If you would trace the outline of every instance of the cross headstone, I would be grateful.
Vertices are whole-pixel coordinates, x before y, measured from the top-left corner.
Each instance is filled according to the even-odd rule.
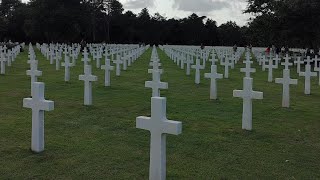
[[[152,74],[153,80],[151,81],[146,81],[145,83],[145,87],[150,88],[152,88],[152,97],[160,97],[160,89],[168,89],[168,83],[162,82],[160,80],[160,72],[156,70],[152,70]]]
[[[301,64],[305,64],[303,63],[305,62],[301,61],[301,57],[297,57],[295,61],[294,62],[297,66],[297,73],[299,74],[301,71]]]
[[[114,67],[110,65],[110,58],[109,60],[106,56],[105,61],[105,65],[103,65],[102,64],[101,69],[105,70],[105,87],[109,87],[111,83],[109,82],[111,82],[110,79],[110,71],[115,69],[114,68]]]
[[[145,117],[141,116],[136,118],[136,128],[142,129],[150,131],[151,135],[150,146],[150,157],[149,180],[166,180],[166,134],[170,134],[177,135],[181,134],[182,130],[182,123],[177,121],[168,120],[166,116],[166,98],[160,97],[153,97],[151,100],[151,117]]]
[[[53,64],[54,62],[54,58],[55,54],[54,49],[51,49],[50,52],[50,64]]]
[[[191,65],[195,62],[193,60],[193,56],[188,56],[187,60],[186,61],[186,66],[187,64],[186,69],[186,75],[188,75],[188,77],[191,73],[190,74]]]
[[[131,53],[127,55],[128,61],[128,65],[129,67],[133,65],[132,64],[133,58]]]
[[[112,62],[116,64],[116,76],[120,76],[121,73],[120,64],[124,64],[123,63],[120,58],[121,57],[117,56],[117,60],[116,60]]]
[[[244,78],[243,81],[243,86],[244,90],[234,90],[233,92],[233,96],[235,97],[239,97],[243,99],[243,105],[242,124],[242,129],[248,130],[252,130],[252,99],[263,99],[263,92],[259,92],[255,91],[252,90],[253,80],[252,78]]]
[[[128,66],[128,61],[126,60],[128,60],[126,55],[122,56],[124,57],[121,57],[123,64],[122,62],[123,66],[123,70],[126,71]]]
[[[213,52],[212,57],[212,58],[208,60],[213,64],[211,65],[215,65],[215,62],[218,62],[218,59],[215,58],[215,54]]]
[[[217,67],[216,65],[212,65],[211,68],[211,73],[207,73],[205,74],[205,78],[209,78],[211,79],[210,88],[210,99],[217,99],[217,90],[216,79],[222,79],[223,77],[223,75],[222,74],[218,74],[217,71]]]
[[[225,61],[222,63],[220,64],[223,65],[225,67],[224,76],[224,78],[229,78],[229,66],[233,65],[232,64],[231,62],[230,64],[230,61],[228,57],[225,57]]]
[[[180,69],[184,69],[185,59],[184,55],[181,55],[180,60]]]
[[[307,63],[307,65],[311,65],[311,61],[312,62],[314,61],[309,57],[311,56],[307,56],[307,59],[305,60]]]
[[[200,70],[205,68],[202,66],[201,67],[200,61],[201,60],[197,58],[196,60],[196,64],[191,66],[192,68],[196,70],[195,77],[195,82],[196,84],[200,84]]]
[[[10,67],[12,64],[12,59],[11,61],[12,57],[12,51],[10,50],[8,50],[7,57],[7,65]]]
[[[30,70],[28,70],[26,71],[26,75],[30,76],[31,78],[31,94],[33,94],[33,92],[32,92],[34,88],[32,87],[35,81],[36,82],[37,82],[37,78],[38,76],[42,76],[42,71],[37,70],[38,62],[39,61],[31,61],[30,64]]]
[[[84,65],[88,65],[89,60],[90,62],[89,56],[89,52],[88,54],[87,48],[84,48],[83,53],[83,57],[82,61],[84,62]]]
[[[256,69],[255,68],[251,68],[251,64],[254,62],[250,61],[250,56],[245,56],[247,57],[245,62],[243,62],[247,65],[246,66],[245,68],[241,68],[240,71],[245,73],[245,77],[250,78],[251,74],[251,73],[255,73],[256,71]]]
[[[101,52],[97,52],[100,50],[97,50],[95,54],[94,54],[96,62],[96,68],[101,68],[101,62],[99,53]]]
[[[151,66],[154,68],[151,70],[155,70],[160,72],[160,74],[163,74],[163,69],[159,69],[159,66],[161,66],[161,62],[160,64],[159,61],[155,60],[151,62],[150,61],[150,66]],[[150,71],[152,72],[154,71]]]
[[[75,53],[77,52],[73,52],[71,53],[72,61],[72,65],[73,67],[76,66],[76,61],[78,56],[79,55]]]
[[[266,61],[267,63],[266,56],[262,56],[261,62],[262,64],[261,63],[262,67],[262,71],[265,71],[266,67]]]
[[[281,59],[278,54],[277,56],[276,54],[276,57],[272,59],[275,61],[275,65],[277,66],[276,68],[277,70],[278,66],[279,62],[281,62]]]
[[[289,108],[290,104],[290,85],[296,85],[298,84],[298,80],[296,79],[291,79],[290,76],[290,69],[284,69],[283,72],[283,78],[276,78],[275,82],[279,84],[283,84],[282,104],[282,107],[286,107]]]
[[[310,85],[311,77],[316,77],[317,75],[317,73],[316,72],[312,72],[311,70],[311,66],[309,62],[306,66],[305,64],[305,72],[301,72],[300,71],[299,76],[304,76],[305,78],[305,88],[304,93],[307,95],[311,94]]]
[[[232,54],[229,60],[231,61],[231,69],[234,69],[235,68],[236,56],[235,54]]]
[[[31,146],[31,150],[37,153],[43,152],[44,148],[44,111],[50,111],[54,110],[54,103],[53,101],[49,101],[44,99],[44,90],[45,86],[44,83],[39,82],[35,82],[32,86],[33,90],[32,98],[24,98],[23,101],[23,107],[32,109],[32,131]]]
[[[5,70],[6,62],[7,61],[5,57],[4,53],[0,53],[1,54],[0,57],[1,55],[0,59],[0,63],[1,67],[0,74],[4,75],[5,74]]]
[[[91,65],[85,65],[84,70],[84,75],[79,75],[79,80],[85,81],[84,82],[84,105],[92,105],[92,82],[98,80],[97,76],[92,75]]]
[[[56,59],[56,70],[60,70],[60,57],[58,52],[56,52],[55,61]]]
[[[286,69],[290,69],[288,68],[294,64],[290,63],[290,59],[291,59],[288,55],[287,53],[285,59],[284,57],[285,62],[280,64],[286,67],[284,68]]]
[[[64,78],[65,82],[71,81],[70,80],[70,67],[72,67],[72,63],[70,63],[70,59],[66,54],[65,57],[65,62],[63,63],[62,64],[63,67],[65,67],[65,76]]]
[[[320,62],[319,64],[320,60],[317,55],[316,55],[314,59],[315,64],[314,69],[314,71],[318,72],[319,76],[319,83],[318,83],[320,86]]]
[[[277,65],[273,64],[273,57],[272,59],[270,56],[268,65],[265,65],[265,66],[268,70],[268,82],[272,82],[273,80],[273,69],[277,68]]]

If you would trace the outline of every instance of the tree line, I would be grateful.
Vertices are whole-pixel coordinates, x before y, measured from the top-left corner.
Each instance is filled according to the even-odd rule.
[[[142,9],[140,13],[136,14],[131,11],[124,11],[123,5],[116,0],[32,0],[28,3],[23,3],[19,0],[2,0],[0,6],[0,41],[13,40],[11,41],[40,42],[79,42],[83,39],[88,42],[127,43],[163,44],[206,45],[217,45],[232,46],[236,43],[239,47],[251,44],[254,46],[268,46],[275,45],[279,47],[283,46],[311,48],[317,48],[320,43],[320,0],[248,0],[248,8],[243,12],[253,14],[254,16],[247,25],[241,27],[234,22],[230,21],[219,26],[215,20],[194,13],[187,17],[179,19],[169,18],[164,17],[158,13],[151,15],[147,8]]]

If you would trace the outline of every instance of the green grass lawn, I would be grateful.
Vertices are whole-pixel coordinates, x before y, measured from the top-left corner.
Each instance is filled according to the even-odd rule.
[[[104,71],[93,67],[93,74],[98,76],[99,81],[93,84],[93,107],[83,107],[83,81],[78,81],[78,75],[83,74],[83,63],[79,61],[76,67],[71,69],[71,82],[64,83],[64,67],[59,72],[36,50],[39,63],[39,69],[43,71],[43,76],[39,78],[39,82],[45,82],[45,98],[55,102],[55,111],[45,112],[45,152],[36,155],[30,151],[31,135],[31,109],[22,108],[22,99],[30,95],[30,80],[25,71],[30,68],[27,62],[27,52],[21,53],[11,67],[7,68],[6,76],[0,76],[0,179],[148,179],[149,159],[149,132],[135,128],[135,120],[137,116],[150,116],[151,89],[144,88],[144,82],[152,78],[147,72],[151,54],[150,49],[126,71],[121,71],[121,77],[116,77],[113,70],[110,89],[104,87]],[[203,78],[203,74],[210,71],[209,64],[202,73],[201,85],[194,85],[194,71],[190,77],[185,75],[185,70],[180,70],[162,51],[158,50],[164,72],[161,80],[169,83],[169,90],[161,90],[161,95],[167,98],[167,119],[183,121],[182,135],[177,136],[167,135],[167,179],[315,179],[320,179],[320,88],[317,84],[317,78],[312,79],[311,95],[304,95],[304,79],[300,77],[298,86],[291,86],[291,109],[281,108],[282,85],[267,82],[267,71],[263,73],[256,63],[257,73],[253,73],[254,83],[254,90],[264,92],[264,99],[253,101],[253,132],[248,132],[241,130],[242,99],[231,97],[234,89],[242,89],[242,79],[245,73],[240,73],[240,68],[245,66],[240,62],[230,73],[230,78],[218,81],[218,100],[209,100],[209,80]],[[282,69],[274,71],[274,77],[282,77]],[[291,70],[292,77],[298,78],[295,70]],[[223,74],[224,68],[219,66],[218,71]]]

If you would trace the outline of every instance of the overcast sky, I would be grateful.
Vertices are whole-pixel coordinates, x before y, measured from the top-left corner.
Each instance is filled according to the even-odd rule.
[[[124,9],[133,11],[135,13],[140,13],[141,9],[147,7],[151,14],[158,12],[162,15],[169,18],[179,18],[186,17],[190,15],[194,12],[201,16],[206,16],[213,19],[217,21],[218,25],[226,22],[230,20],[235,21],[239,25],[245,25],[250,17],[250,15],[241,13],[246,8],[247,4],[246,0],[118,0],[124,5]],[[21,0],[26,2],[29,0]]]

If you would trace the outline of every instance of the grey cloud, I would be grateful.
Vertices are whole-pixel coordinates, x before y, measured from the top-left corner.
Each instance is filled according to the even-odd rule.
[[[207,13],[212,11],[219,10],[226,8],[230,8],[231,6],[227,1],[223,0],[174,0],[173,8],[183,11],[194,12],[200,12]]]
[[[125,8],[130,9],[138,9],[147,7],[148,8],[154,7],[154,0],[130,0],[128,1],[124,4]]]

